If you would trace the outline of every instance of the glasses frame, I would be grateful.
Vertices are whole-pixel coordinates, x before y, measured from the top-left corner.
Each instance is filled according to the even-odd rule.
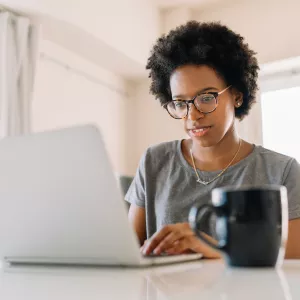
[[[187,117],[189,113],[190,108],[190,104],[193,104],[194,106],[199,112],[204,114],[205,115],[213,112],[217,109],[218,105],[218,96],[222,94],[226,91],[232,86],[230,85],[223,90],[219,92],[208,92],[197,94],[193,99],[189,100],[173,100],[166,103],[163,106],[167,111],[170,116],[175,119],[183,119]],[[212,110],[209,112],[204,112],[197,108],[197,107],[194,102],[197,97],[201,95],[206,95],[204,94],[209,94],[214,96],[216,101],[216,107]],[[174,102],[176,101],[186,103],[187,107],[187,112],[185,116],[180,118],[175,118],[177,117],[172,116],[167,107],[169,103]]]

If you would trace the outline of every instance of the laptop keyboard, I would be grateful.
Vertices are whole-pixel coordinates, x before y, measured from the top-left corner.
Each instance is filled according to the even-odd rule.
[[[158,255],[153,253],[152,253],[148,255],[143,255],[144,258],[148,258],[161,257],[173,256],[175,255],[171,255],[166,253],[162,253]]]

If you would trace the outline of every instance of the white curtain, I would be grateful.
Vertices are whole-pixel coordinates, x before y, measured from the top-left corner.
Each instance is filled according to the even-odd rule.
[[[0,11],[0,138],[25,134],[30,132],[31,126],[31,105],[33,90],[35,67],[37,59],[37,50],[39,35],[39,30],[38,26],[32,24],[29,18],[19,16],[7,11]]]

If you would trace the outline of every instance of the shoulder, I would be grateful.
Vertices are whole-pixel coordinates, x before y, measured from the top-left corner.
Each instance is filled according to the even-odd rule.
[[[296,159],[292,157],[273,151],[265,148],[261,146],[256,146],[256,151],[257,155],[256,160],[262,162],[267,169],[272,170],[281,171],[283,177],[286,177],[292,168],[299,168],[299,165]]]
[[[289,164],[296,160],[292,157],[276,152],[265,148],[261,146],[256,146],[257,154],[259,156],[269,163],[273,163],[285,165]]]
[[[172,154],[177,151],[177,148],[180,142],[180,140],[175,140],[173,141],[165,142],[157,144],[151,146],[146,150],[146,154],[149,156],[156,156]]]
[[[177,155],[178,147],[180,147],[181,141],[179,140],[175,140],[173,141],[165,142],[158,144],[153,145],[148,148],[147,149],[144,153],[142,159],[145,166],[145,167],[152,168],[162,167],[162,165],[170,164],[173,159],[175,159],[176,155]]]

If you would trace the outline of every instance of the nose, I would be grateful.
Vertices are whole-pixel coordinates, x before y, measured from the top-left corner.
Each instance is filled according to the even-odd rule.
[[[192,121],[195,121],[201,118],[204,118],[205,115],[196,108],[194,104],[190,103],[189,105],[189,109],[187,118]]]

